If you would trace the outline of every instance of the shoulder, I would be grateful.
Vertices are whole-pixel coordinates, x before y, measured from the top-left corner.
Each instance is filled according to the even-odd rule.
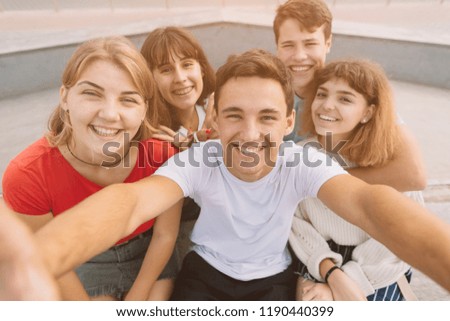
[[[168,160],[171,157],[179,151],[169,142],[155,139],[148,139],[139,142],[139,158],[146,158],[147,161],[154,166],[158,167]]]
[[[52,161],[55,157],[54,156],[60,155],[58,148],[50,146],[46,138],[43,137],[29,146],[15,157],[16,158],[12,159],[5,173],[6,174],[11,171],[20,171],[24,170],[31,171],[35,170],[37,171],[51,166]]]

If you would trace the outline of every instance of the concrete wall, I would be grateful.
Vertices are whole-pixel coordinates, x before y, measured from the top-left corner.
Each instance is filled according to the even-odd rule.
[[[389,40],[366,37],[359,37],[335,34],[333,47],[329,59],[344,57],[363,57],[375,60],[383,66],[392,79],[444,88],[450,88],[450,74],[443,68],[439,62],[448,61],[450,56],[450,46],[438,45],[404,41]],[[64,65],[76,47],[75,45],[57,47],[0,55],[0,69],[2,74],[0,78],[0,99],[58,86]],[[226,23],[207,24],[190,28],[203,45],[208,56],[215,67],[220,66],[226,59],[229,54],[243,51],[252,48],[263,48],[272,52],[275,50],[272,29],[268,27]],[[141,34],[129,37],[140,47],[147,34]]]

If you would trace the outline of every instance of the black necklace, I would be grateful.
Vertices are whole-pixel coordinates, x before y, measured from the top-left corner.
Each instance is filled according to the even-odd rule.
[[[81,159],[74,154],[70,148],[68,144],[66,144],[66,146],[71,155],[77,160],[83,163],[88,165],[97,167],[101,167],[108,170],[111,168],[116,166],[117,165],[128,155],[131,148],[132,147],[130,147],[124,156],[113,163],[111,163],[103,161],[102,164],[97,164],[88,162]]]

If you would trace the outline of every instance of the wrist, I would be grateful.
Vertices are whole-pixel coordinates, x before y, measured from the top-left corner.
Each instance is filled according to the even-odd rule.
[[[335,265],[331,267],[326,273],[324,277],[324,278],[325,283],[329,283],[328,282],[329,277],[333,274],[331,273],[335,272],[337,270],[341,270],[342,272],[341,268]]]

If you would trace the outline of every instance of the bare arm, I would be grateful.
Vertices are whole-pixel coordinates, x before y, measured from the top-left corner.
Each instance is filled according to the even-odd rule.
[[[89,300],[89,297],[82,284],[78,277],[74,271],[70,271],[61,277],[56,280],[59,286],[61,296],[63,300]],[[33,232],[37,231],[45,225],[49,223],[53,218],[53,214],[49,213],[42,215],[28,215],[20,214],[16,213],[15,215],[29,227],[30,227]]]
[[[105,250],[111,246],[119,239],[131,233],[141,224],[155,217],[175,204],[184,197],[180,187],[170,179],[161,176],[153,175],[134,183],[111,185],[94,194],[55,218],[36,233],[38,247],[52,274],[58,277]]]
[[[446,223],[420,205],[388,186],[366,184],[360,180],[348,175],[339,175],[327,181],[320,189],[318,197],[334,212],[353,224],[357,225],[386,246],[401,259],[422,271],[450,291],[450,279],[447,274],[450,269],[450,225]]]
[[[38,253],[32,231],[12,213],[0,197],[0,285],[0,300],[56,300],[60,298],[57,286],[54,279],[46,268],[44,263]]]
[[[425,189],[427,184],[426,177],[425,168],[418,145],[411,132],[407,129],[405,125],[398,125],[400,138],[401,142],[399,147],[396,151],[393,159],[389,163],[382,167],[369,167],[349,169],[349,173],[361,179],[370,184],[382,184],[390,186],[400,191],[408,191],[421,190]]]
[[[181,215],[181,209],[183,202],[181,201],[170,209],[157,217],[154,227],[152,238],[143,262],[138,275],[125,299],[128,300],[138,300],[142,301],[148,299],[151,291],[152,287],[168,262],[173,251],[178,233]]]

